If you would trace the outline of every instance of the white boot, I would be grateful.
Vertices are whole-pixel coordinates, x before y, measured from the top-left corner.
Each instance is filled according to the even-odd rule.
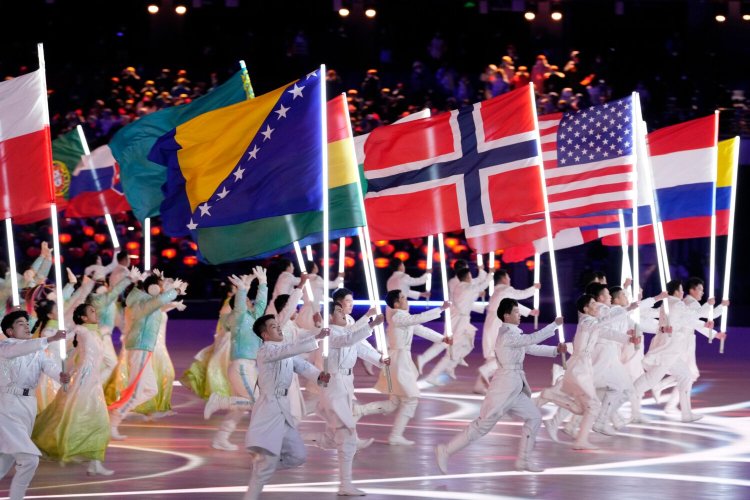
[[[407,424],[410,419],[411,418],[400,413],[396,415],[388,441],[391,446],[411,446],[415,442],[404,438],[403,433]]]
[[[666,405],[665,406],[664,411],[667,413],[676,413],[678,404],[680,401],[680,397],[679,390],[676,388],[672,390],[672,391]]]
[[[680,390],[679,394],[681,414],[681,421],[686,423],[696,421],[701,419],[702,415],[692,413],[691,406],[691,401],[690,397],[691,387]]]
[[[543,426],[544,424],[546,430],[551,439],[555,442],[560,442],[558,436],[558,429],[565,417],[568,412],[562,408],[558,408],[553,418],[543,421]]]
[[[448,460],[451,455],[467,446],[469,443],[465,430],[456,435],[446,444],[440,444],[435,447],[435,454],[438,467],[443,474],[448,474]]]
[[[339,455],[338,459],[339,463],[340,485],[337,494],[339,496],[364,496],[367,494],[363,490],[357,489],[352,483],[352,460],[348,460],[340,456],[342,450],[339,450],[337,454]]]
[[[226,451],[236,451],[238,448],[238,446],[231,443],[229,440],[230,433],[226,431],[221,431],[221,430],[217,432],[212,441],[212,448],[219,450]]]
[[[98,475],[109,476],[113,475],[114,471],[106,468],[102,465],[101,461],[97,460],[93,460],[89,462],[87,470],[87,475],[92,476]]]
[[[394,411],[398,405],[393,400],[386,400],[384,401],[377,401],[365,404],[360,404],[354,403],[353,410],[352,412],[355,419],[359,419],[364,416],[378,414],[388,414]]]
[[[374,440],[374,438],[370,438],[366,439],[357,439],[357,443],[356,447],[357,451],[364,449],[368,447],[373,444]]]
[[[531,461],[530,456],[534,446],[535,441],[524,425],[522,433],[518,456],[515,465],[516,470],[520,471],[539,472],[543,472],[544,469]]]
[[[115,411],[110,412],[110,431],[112,440],[124,440],[128,437],[119,433],[119,425],[122,421],[122,417],[119,412]]]
[[[596,420],[593,426],[594,431],[607,436],[614,436],[618,433],[609,427],[610,416],[615,404],[615,400],[620,398],[619,397],[618,393],[614,391],[606,391],[603,400],[602,405]]]

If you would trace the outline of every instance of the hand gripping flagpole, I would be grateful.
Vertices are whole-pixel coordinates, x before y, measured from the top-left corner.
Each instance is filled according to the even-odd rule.
[[[559,286],[557,272],[556,259],[554,249],[553,237],[547,192],[546,181],[543,161],[541,153],[542,150],[537,113],[535,104],[535,97],[533,84],[529,84],[529,90],[532,110],[535,126],[538,156],[539,172],[541,183],[542,195],[544,206],[544,212],[551,271],[552,272],[553,292],[556,313],[556,317],[561,317],[562,315]],[[558,339],[559,343],[564,343],[565,341],[563,324],[558,326]],[[567,368],[565,354],[561,352],[561,359],[563,367]]]
[[[115,227],[111,216],[107,209],[107,205],[103,193],[103,189],[99,182],[98,176],[94,174],[94,179],[97,191],[100,193],[99,198],[104,214],[105,219],[115,251],[117,252],[120,248],[120,246]],[[84,153],[82,158],[84,165],[93,171],[91,154],[82,126],[78,125],[76,128]]]
[[[736,206],[737,186],[740,138],[735,136],[733,144],[733,151],[731,181],[731,189],[729,211],[727,243],[725,261],[723,289],[722,300],[729,300],[732,257],[734,234],[735,206]],[[728,324],[728,317],[729,307],[727,304],[722,312],[721,325],[720,331],[726,333]],[[724,351],[725,338],[720,340],[720,347],[719,351],[722,355]]]

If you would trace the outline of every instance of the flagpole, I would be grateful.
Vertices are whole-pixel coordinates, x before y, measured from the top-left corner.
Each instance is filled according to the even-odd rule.
[[[144,221],[144,260],[143,265],[144,271],[151,271],[151,238],[150,240],[151,232],[151,217],[146,217]]]
[[[536,105],[531,105],[535,125],[536,137],[535,137],[538,153],[539,169],[544,207],[544,213],[546,230],[553,284],[553,293],[555,304],[556,317],[561,317],[562,315],[559,286],[557,273],[556,258],[554,250],[553,236],[551,222],[544,167],[541,153],[542,151]],[[557,327],[559,343],[565,343],[564,329],[563,324]],[[535,97],[533,85],[529,84],[529,89],[531,102],[535,104]],[[565,354],[561,352],[561,358],[563,367],[567,367]]]
[[[12,304],[14,308],[21,306],[20,305],[19,288],[17,273],[17,268],[16,264],[14,242],[12,224],[11,218],[6,218],[5,220],[7,243],[10,273],[12,296]],[[5,308],[5,304],[0,304],[0,307]],[[4,336],[4,332],[1,332]]]
[[[106,209],[107,207],[102,190],[102,188],[99,184],[98,176],[94,175],[97,190],[100,194],[99,196],[102,207],[105,213],[104,214],[115,252],[118,251],[120,247],[119,241],[117,237],[115,228],[110,214]],[[86,139],[83,129],[81,125],[77,125],[76,129],[84,152],[83,161],[87,167],[92,168],[91,161],[91,152]]]
[[[621,277],[620,279],[623,284],[629,279],[631,279],[631,283],[630,290],[624,290],[627,292],[633,297],[632,288],[632,274],[629,253],[629,247],[625,227],[624,214],[621,208],[618,212],[619,232],[622,252],[621,271]]]
[[[640,153],[641,158],[648,158],[648,151],[646,143],[646,132],[645,123],[642,119],[642,114],[640,103],[639,94],[633,91],[632,96],[634,123],[634,130],[638,139],[632,143],[636,158],[636,163],[633,169],[632,182],[632,211],[631,215],[633,256],[632,286],[634,302],[640,300],[640,274],[639,227],[638,206],[639,201],[638,192],[638,154]],[[636,309],[630,313],[634,323],[635,336],[642,340],[642,331],[640,325],[640,310]],[[641,349],[641,344],[639,343],[633,345],[635,350]]]
[[[488,263],[489,269],[490,269],[492,274],[494,275],[495,269],[495,252],[493,251],[489,253]],[[492,297],[494,290],[494,280],[490,283],[489,290],[489,296]]]
[[[53,200],[50,206],[53,234],[53,258],[55,273],[56,306],[58,319],[58,330],[65,330],[64,302],[63,293],[60,249],[57,207]],[[47,96],[46,75],[46,65],[44,56],[43,43],[37,43],[38,52],[39,66],[43,75],[42,82],[44,95]],[[59,341],[59,350],[61,362],[61,371],[65,373],[65,362],[67,355],[66,343],[63,341]],[[49,124],[49,118],[48,101],[44,98],[44,106],[45,122]],[[49,158],[52,159],[51,142],[47,142],[46,147],[49,148]],[[67,384],[63,384],[63,390],[67,391]],[[50,164],[49,172],[51,176],[52,170]]]
[[[426,271],[428,274],[427,280],[425,284],[425,289],[427,292],[431,292],[432,281],[432,277],[434,245],[434,238],[432,234],[427,237],[427,244],[426,267]]]
[[[448,301],[450,300],[447,275],[445,254],[443,233],[438,233],[438,243],[440,260],[441,276],[441,282],[443,290],[443,300]],[[453,336],[451,320],[451,309],[445,309],[445,336],[449,338]],[[449,343],[449,349],[451,348]]]
[[[713,181],[712,206],[710,224],[710,243],[709,266],[708,295],[708,299],[715,298],[716,251],[716,186],[718,171],[718,143],[712,150],[713,161],[711,163],[713,170]],[[714,336],[714,328],[708,328],[708,342],[712,343]],[[712,321],[713,319],[714,306],[710,304],[709,309],[710,312],[707,320]],[[719,111],[715,110],[715,116],[716,130],[718,134]]]
[[[740,139],[738,135],[734,140],[733,149],[733,158],[730,199],[728,227],[724,274],[724,279],[722,299],[729,301],[732,256],[734,237],[734,227],[737,185]],[[721,325],[720,331],[726,333],[728,324],[728,313],[729,307],[727,304],[722,312]],[[724,349],[725,339],[721,339],[719,352],[723,355]]]
[[[339,261],[338,272],[339,276],[342,276],[345,270],[345,259],[346,241],[346,237],[340,237],[339,242]],[[343,288],[343,280],[340,280],[337,288]]]
[[[537,310],[537,314],[534,318],[534,329],[536,330],[538,327],[539,314],[540,298],[540,288],[535,288],[533,299],[533,308]],[[534,285],[540,282],[540,253],[535,251],[534,260],[534,276],[533,274]]]
[[[306,248],[306,253],[307,259],[309,262],[313,261],[313,252],[312,247],[311,245],[307,245]]]
[[[329,237],[329,179],[328,156],[327,119],[326,79],[325,81],[326,69],[325,64],[321,64],[319,70],[320,103],[321,121],[320,125],[321,137],[321,157],[322,179],[321,189],[322,193],[322,198],[323,218],[322,222],[323,232],[322,236],[323,258],[323,296],[327,303],[330,292],[329,288],[330,266],[329,256],[330,250],[328,241]],[[329,339],[327,335],[323,340],[323,349],[324,371],[328,373]],[[330,315],[326,312],[323,316],[323,327],[328,328]]]
[[[299,241],[294,241],[293,245],[300,270],[301,275],[307,274],[306,266],[304,260]],[[305,290],[309,300],[313,302],[314,298],[309,280],[305,282]],[[327,295],[323,295],[326,299],[327,304]]]
[[[239,60],[239,64],[241,69],[241,77],[243,85],[244,90],[246,95],[246,99],[251,99],[255,97],[253,88],[252,87],[248,71],[244,60]]]

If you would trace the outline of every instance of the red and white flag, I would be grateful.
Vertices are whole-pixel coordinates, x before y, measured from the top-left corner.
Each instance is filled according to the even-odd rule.
[[[40,70],[0,83],[0,220],[31,213],[48,207],[56,200],[52,176],[52,157],[50,132],[44,71]]]

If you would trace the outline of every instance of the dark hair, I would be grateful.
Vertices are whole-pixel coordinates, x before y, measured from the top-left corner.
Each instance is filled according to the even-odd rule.
[[[266,329],[266,323],[270,320],[275,318],[275,315],[271,314],[267,314],[262,316],[255,321],[253,325],[253,331],[256,335],[262,339],[262,334]]]
[[[614,286],[609,289],[612,299],[614,299],[624,292],[623,288],[619,286]]]
[[[87,303],[82,303],[76,307],[73,313],[73,320],[76,325],[80,325],[84,324],[83,316],[87,316],[86,309],[88,306],[94,307]]]
[[[607,290],[607,286],[601,283],[592,282],[586,286],[585,293],[592,296],[596,299],[606,290]]]
[[[507,314],[512,314],[513,308],[518,306],[517,300],[510,298],[504,298],[500,303],[497,310],[497,317],[502,321],[504,321],[504,316]]]
[[[458,259],[454,262],[453,266],[453,270],[457,273],[457,271],[464,268],[468,268],[468,263],[469,262],[464,259]]]
[[[274,300],[274,306],[276,310],[277,313],[280,313],[288,303],[290,296],[289,294],[279,294]]]
[[[387,292],[385,299],[386,304],[391,308],[393,308],[402,293],[401,289],[392,290]]]
[[[53,300],[46,299],[41,299],[35,302],[34,309],[36,314],[37,320],[32,330],[33,333],[38,330],[43,330],[50,318],[52,311],[56,304]]]
[[[582,294],[576,301],[576,306],[577,310],[581,313],[584,313],[584,308],[593,300],[595,300],[593,296],[589,294]]]
[[[692,277],[685,281],[684,288],[685,290],[689,291],[695,288],[700,285],[703,285],[705,288],[705,284],[703,280],[697,277]]]
[[[459,281],[463,281],[464,277],[471,274],[471,272],[469,268],[462,268],[456,271],[456,276]]]
[[[122,263],[128,259],[129,257],[127,250],[120,250],[122,251],[118,252],[116,257],[118,262],[118,263]]]
[[[493,280],[495,285],[499,284],[500,280],[508,276],[508,272],[506,270],[502,269],[498,269],[498,270],[494,272],[494,276]]]
[[[347,295],[352,295],[353,297],[353,293],[351,290],[342,287],[335,290],[332,295],[332,300],[335,302],[339,302],[344,299]]]
[[[398,271],[399,267],[404,263],[401,259],[395,258],[393,258],[390,263],[390,267],[393,272]]]
[[[286,258],[282,258],[278,260],[278,266],[280,270],[280,273],[286,271],[286,270],[289,266],[293,264],[291,260]]]
[[[8,265],[5,261],[1,260],[0,261],[0,276],[5,277],[8,271]]]
[[[670,296],[671,296],[679,289],[682,284],[680,280],[678,279],[674,279],[667,283],[667,291]]]
[[[14,310],[5,315],[0,323],[0,328],[2,328],[2,333],[5,334],[8,329],[12,328],[13,324],[16,320],[20,318],[25,318],[28,322],[29,315],[26,311],[20,310]]]
[[[331,315],[334,313],[336,305],[342,308],[343,308],[343,306],[341,302],[335,300],[329,303],[329,314]]]
[[[151,273],[146,279],[139,283],[139,285],[138,285],[140,289],[147,292],[149,287],[154,284],[158,285],[160,280],[161,279],[157,276]]]

